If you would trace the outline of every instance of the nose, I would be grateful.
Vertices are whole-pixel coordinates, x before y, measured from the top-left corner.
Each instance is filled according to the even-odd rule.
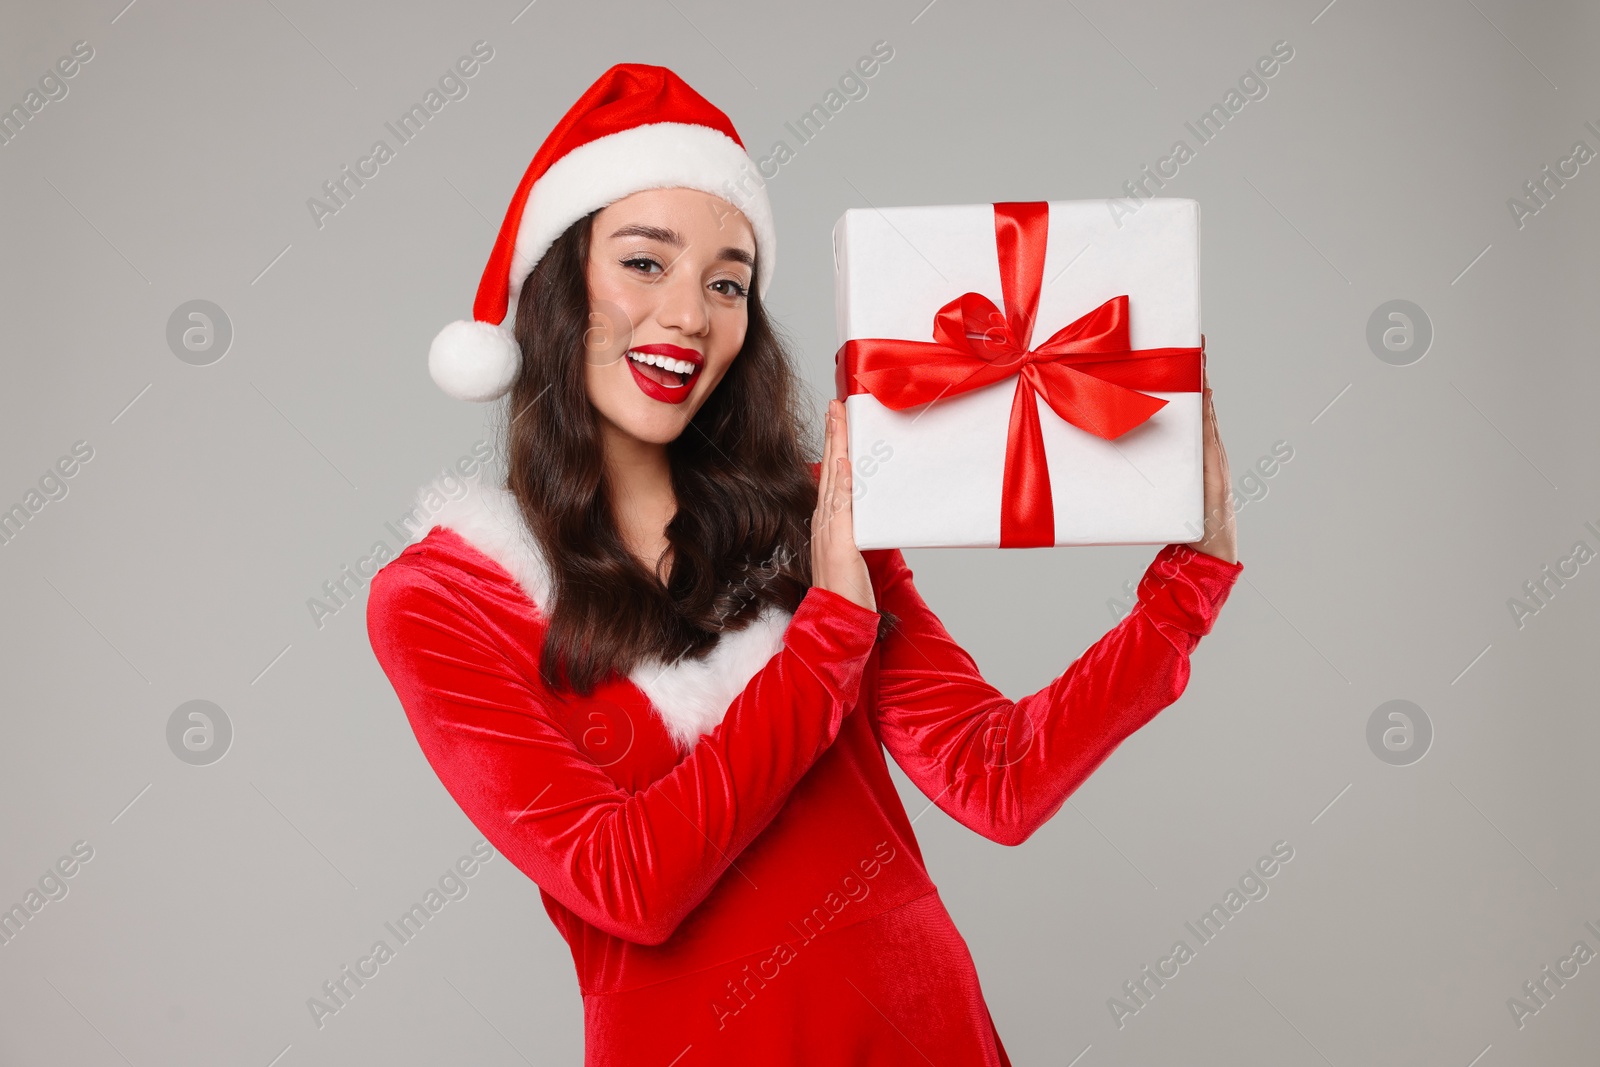
[[[659,295],[656,317],[657,324],[665,328],[676,329],[689,336],[699,336],[709,329],[710,317],[706,296],[700,285],[696,274],[687,270],[668,271],[656,284]]]

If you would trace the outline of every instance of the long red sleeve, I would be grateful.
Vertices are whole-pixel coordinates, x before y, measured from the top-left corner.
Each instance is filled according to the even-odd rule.
[[[877,720],[884,745],[919,789],[956,820],[993,841],[1020,845],[1059,810],[1073,791],[1131,734],[1182,695],[1190,674],[1189,655],[1212,626],[1242,567],[1174,543],[1159,551],[1139,583],[1135,608],[1043,690],[1013,702],[982,678],[975,662],[953,639],[920,596],[900,550],[884,553],[877,566],[878,609],[899,616],[900,623],[882,643]]]
[[[552,694],[502,647],[529,636],[500,634],[486,613],[417,566],[390,565],[378,573],[369,589],[368,626],[375,654],[393,684],[426,758],[452,797],[498,850],[550,895],[582,919],[610,935],[644,945],[661,945],[714,886],[725,869],[777,814],[797,782],[836,738],[846,713],[857,703],[865,665],[874,644],[879,615],[825,589],[810,589],[787,627],[782,646],[732,703],[722,722],[666,774],[636,792],[620,788],[611,775],[580,750],[559,723]]]

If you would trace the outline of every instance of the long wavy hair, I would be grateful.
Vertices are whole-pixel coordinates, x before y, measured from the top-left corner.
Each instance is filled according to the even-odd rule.
[[[664,530],[674,558],[665,586],[630,553],[616,527],[607,489],[597,412],[588,398],[585,374],[585,332],[594,327],[586,278],[593,212],[569,226],[541,258],[520,290],[513,329],[524,358],[505,410],[507,483],[550,568],[554,601],[541,653],[541,678],[549,688],[587,695],[609,675],[624,675],[642,661],[704,657],[724,633],[744,629],[768,604],[793,612],[811,584],[810,525],[819,489],[808,467],[821,452],[807,439],[802,381],[795,372],[788,343],[765,313],[753,275],[747,299],[748,325],[742,348],[715,389],[667,450],[677,511]],[[884,612],[880,636],[897,620]]]

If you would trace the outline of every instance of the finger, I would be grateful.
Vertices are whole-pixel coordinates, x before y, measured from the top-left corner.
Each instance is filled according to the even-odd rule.
[[[1218,482],[1227,484],[1227,453],[1222,452],[1222,438],[1216,423],[1216,405],[1211,404],[1211,398],[1209,393],[1205,399],[1205,426],[1206,448],[1211,453],[1218,477]]]
[[[848,418],[845,404],[841,401],[836,401],[835,431],[836,437],[835,447],[836,467],[841,468],[841,475],[836,475],[835,490],[843,504],[847,505],[850,498],[849,492],[850,460],[848,444]]]
[[[818,511],[821,512],[825,508],[832,479],[834,435],[833,430],[833,401],[829,400],[825,420],[824,448],[819,470]]]
[[[1221,459],[1222,471],[1228,472],[1228,464],[1225,444],[1220,434],[1220,427],[1214,404],[1208,394],[1212,431]]]
[[[853,503],[852,482],[853,474],[847,457],[839,461],[840,474],[838,483],[839,505],[839,513],[843,521],[840,531],[841,537],[846,541],[853,543]]]
[[[836,477],[835,490],[841,497],[844,504],[848,505],[850,485],[850,462],[848,446],[848,421],[843,402],[837,402],[834,427],[835,437],[835,466],[842,469],[841,476]]]
[[[830,490],[836,494],[838,490],[838,462],[844,455],[841,446],[841,429],[845,418],[842,404],[835,399],[832,403],[833,413],[829,429],[831,448],[830,477]]]
[[[843,476],[841,472],[841,457],[835,454],[831,466],[832,475],[830,479],[830,488],[827,503],[826,519],[831,535],[832,523],[839,513],[840,505],[840,482]]]
[[[836,402],[830,400],[830,410],[827,434],[827,454],[822,471],[824,480],[819,497],[819,534],[820,544],[825,552],[831,543],[831,525],[836,509],[838,451],[837,446],[836,421],[839,417]]]
[[[838,514],[838,481],[842,476],[838,470],[838,456],[834,456],[834,463],[832,467],[834,471],[834,477],[830,478],[827,493],[827,523],[830,534],[834,525],[834,519]]]
[[[840,457],[837,463],[839,470],[835,484],[836,501],[835,508],[835,517],[841,520],[836,532],[845,540],[849,540],[852,502],[851,483],[852,471],[847,457]]]
[[[1221,442],[1218,424],[1215,410],[1214,401],[1209,391],[1206,400],[1208,433],[1215,448],[1221,453]]]

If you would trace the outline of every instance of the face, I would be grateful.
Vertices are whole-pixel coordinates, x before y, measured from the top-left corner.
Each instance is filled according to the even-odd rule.
[[[747,296],[752,283],[755,246],[753,230],[744,215],[725,199],[695,189],[674,188],[640,191],[606,206],[594,218],[586,272],[591,310],[586,340],[586,387],[606,436],[663,445],[675,439],[721,380],[743,345],[747,326]]]

